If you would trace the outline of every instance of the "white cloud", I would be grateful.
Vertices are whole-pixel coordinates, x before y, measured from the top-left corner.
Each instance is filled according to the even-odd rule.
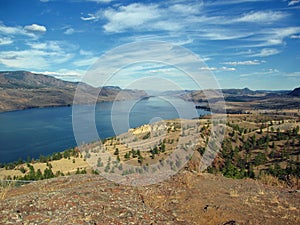
[[[206,1],[186,1],[176,0],[169,4],[163,2],[159,3],[135,3],[124,5],[117,4],[107,8],[103,8],[94,13],[90,13],[86,16],[81,17],[82,20],[91,21],[100,21],[104,30],[109,33],[113,33],[130,32],[135,31],[134,37],[127,37],[138,41],[145,40],[154,40],[169,41],[181,45],[195,43],[195,40],[205,40],[222,41],[241,40],[236,44],[235,48],[242,47],[265,47],[276,46],[285,44],[284,39],[296,33],[294,27],[277,28],[277,24],[283,24],[281,27],[284,27],[284,20],[290,15],[285,11],[274,11],[270,10],[250,11],[238,15],[237,11],[231,13],[219,11],[219,14],[214,13],[215,6],[231,4],[239,4],[249,2],[262,2],[265,0],[238,0],[216,1],[204,2]],[[246,26],[241,26],[246,22],[255,24],[250,24]],[[157,30],[155,34],[160,33],[156,36],[150,33]]]
[[[47,42],[39,42],[25,43],[31,48],[29,49],[20,50],[2,51],[0,53],[0,63],[9,68],[16,69],[44,69],[50,66],[64,63],[70,60],[74,55],[65,51],[64,52],[65,45],[58,42],[52,41]]]
[[[105,31],[110,32],[121,32],[128,29],[133,28],[138,28],[143,25],[160,17],[160,13],[158,7],[157,9],[157,5],[146,5],[138,3],[134,3],[127,6],[123,6],[119,7],[117,10],[111,8],[105,11],[104,11],[103,15],[109,22],[106,24],[104,26]]]
[[[165,41],[170,42],[176,45],[180,45],[180,46],[188,44],[193,43],[194,39],[193,37],[187,36],[183,37],[182,35],[177,32],[172,32],[172,33],[156,35],[149,34],[143,35],[137,35],[131,36],[126,39],[126,42],[148,41]]]
[[[218,69],[221,71],[234,71],[237,69],[230,67],[222,67]]]
[[[200,9],[204,6],[203,2],[199,1],[197,5],[181,4],[175,4],[170,6],[169,8],[170,10],[175,12],[176,13],[185,14],[189,15],[198,13]]]
[[[42,49],[43,50],[47,48],[48,44],[47,43],[37,42],[31,42],[26,44],[31,47],[33,49],[40,49],[41,50]]]
[[[75,61],[72,63],[76,66],[80,66],[78,67],[86,66],[90,66],[94,64],[98,59],[98,57],[90,57],[92,58],[83,59]]]
[[[239,4],[251,2],[262,2],[271,1],[269,0],[226,0],[222,1],[215,1],[207,3],[206,4],[211,6],[215,6],[226,5]]]
[[[281,72],[277,69],[264,69],[264,70],[251,73],[243,74],[240,75],[240,77],[244,77],[257,76],[274,75],[277,75]]]
[[[244,22],[259,23],[263,25],[281,21],[289,15],[285,12],[268,10],[264,11],[253,11],[243,14],[239,17],[235,14],[230,15],[221,13],[217,15],[213,14],[208,14],[209,10],[214,4],[219,5],[215,2],[193,1],[189,2],[181,1],[175,1],[174,4],[158,3],[133,3],[125,6],[115,5],[110,8],[102,9],[93,14],[91,13],[86,16],[81,17],[82,20],[90,21],[100,21],[104,23],[103,30],[109,33],[118,33],[132,31],[136,31],[134,39],[139,41],[144,40],[155,40],[170,41],[182,45],[192,43],[198,39],[219,41],[228,40],[226,41],[241,39],[240,45],[250,41],[253,47],[263,47],[279,45],[283,44],[283,39],[287,37],[285,34],[286,28],[279,30],[258,26],[254,28],[251,26],[246,27],[239,26]],[[237,4],[247,2],[255,2],[263,0],[231,0],[219,4]],[[141,32],[150,32],[153,31],[161,31],[158,36],[152,35],[137,35]],[[188,41],[182,39],[188,36]],[[176,34],[177,38],[172,35]]]
[[[252,42],[256,42],[258,43],[248,45],[248,47],[265,47],[272,46],[281,45],[285,44],[284,39],[289,38],[293,38],[295,34],[299,33],[300,31],[300,27],[287,27],[283,28],[272,28],[264,29],[260,31],[257,31],[254,36],[248,38],[247,40]]]
[[[171,31],[175,31],[179,30],[183,28],[182,24],[176,22],[170,21],[157,21],[156,23],[152,23],[154,24],[148,28],[156,30],[158,30]]]
[[[271,48],[265,48],[263,49],[258,53],[252,55],[252,56],[257,57],[265,57],[273,55],[280,53],[281,52],[277,49]]]
[[[291,35],[290,38],[295,39],[300,39],[300,35]]]
[[[80,49],[79,54],[83,56],[93,56],[93,52]]]
[[[270,23],[278,21],[286,17],[287,15],[287,14],[282,12],[276,11],[260,11],[256,12],[252,12],[245,14],[241,17],[235,20],[238,22],[245,22],[262,23]]]
[[[65,30],[64,34],[69,35],[73,34],[75,31],[73,28],[69,28]]]
[[[211,60],[212,58],[207,56],[203,56],[202,58],[201,56],[201,60],[203,60],[205,62]]]
[[[10,68],[35,69],[44,69],[50,66],[51,65],[60,64],[65,62],[69,60],[72,56],[73,55],[67,54],[62,54],[55,52],[50,52],[39,50],[23,50],[21,51],[2,51],[0,54],[0,63]]]
[[[26,44],[31,47],[33,49],[45,50],[50,51],[52,51],[61,52],[62,54],[63,50],[62,43],[57,41],[49,41],[45,42],[30,42]]]
[[[86,1],[100,3],[109,3],[113,1],[114,0],[86,0]]]
[[[47,31],[46,27],[41,25],[35,24],[31,24],[33,25],[28,25],[23,28],[28,32],[39,33],[43,33]]]
[[[63,69],[59,69],[55,71],[39,70],[41,71],[31,71],[34,73],[47,75],[57,77],[55,78],[71,81],[80,81],[82,77],[83,77],[86,72],[85,70],[77,70]]]
[[[256,60],[255,58],[255,60],[241,61],[227,62],[223,63],[223,64],[235,66],[240,65],[258,65],[262,63],[265,63],[265,61]]]
[[[296,71],[296,72],[287,73],[286,76],[293,77],[300,77],[300,71]]]
[[[215,71],[218,69],[215,67],[210,67],[206,66],[204,67],[200,67],[200,70],[207,71]]]
[[[9,38],[3,37],[5,38],[0,38],[0,45],[8,45],[13,43],[13,40],[10,38]]]
[[[93,14],[89,13],[88,16],[89,17],[82,17],[84,16],[80,17],[80,18],[85,21],[96,20],[100,19],[98,18],[100,17],[95,15],[97,14]]]
[[[204,62],[199,59],[199,57],[184,49],[166,42],[148,42],[137,42],[118,47],[112,50],[107,54],[103,55],[97,63],[90,68],[83,81],[95,86],[103,86],[103,82],[105,85],[120,84],[120,76],[127,81],[123,83],[123,87],[129,84],[146,76],[153,76],[153,73],[147,74],[147,71],[154,70],[156,68],[148,69],[145,73],[137,71],[134,73],[126,74],[126,76],[121,72],[129,66],[136,65],[140,63],[151,62],[162,65],[168,65],[173,67],[180,71],[185,71],[185,81],[187,79],[195,85],[195,80],[201,80],[206,87],[209,86],[213,87],[215,84],[214,76],[211,76],[211,71],[204,71],[199,69],[205,66]],[[182,76],[177,77],[178,73],[169,73],[167,72],[163,74],[171,79],[176,77],[175,84],[182,85],[181,81]],[[233,71],[235,68],[227,69]],[[219,68],[225,71],[226,68]],[[193,76],[192,80],[190,76]],[[97,74],[97,76],[93,75]]]
[[[300,1],[300,0],[291,0],[288,4],[288,6],[292,6],[299,3]]]
[[[24,27],[18,26],[13,27],[4,25],[4,24],[0,22],[0,34],[7,35],[22,35],[31,37],[35,38],[37,37],[36,34],[46,32],[47,30],[45,26],[38,25],[36,24],[28,25]]]
[[[223,71],[236,71],[236,69],[231,67],[223,67],[219,68],[213,67],[204,66],[206,67],[201,67],[200,70],[205,71],[214,71],[218,72]]]
[[[292,35],[300,32],[300,27],[288,27],[284,28],[274,28],[269,31],[270,37],[271,35],[276,37],[277,38],[282,39],[288,37]]]
[[[196,23],[199,23],[199,20],[193,21],[195,20],[194,16],[200,13],[203,4],[198,2],[189,2],[191,3],[179,4],[172,4],[168,5],[161,3],[162,4],[154,3],[149,4],[139,3],[133,3],[128,5],[114,6],[114,8],[101,9],[95,13],[89,13],[88,16],[82,16],[81,19],[87,21],[94,20],[92,21],[97,21],[101,19],[106,20],[103,27],[106,32],[113,33],[117,33],[124,32],[129,30],[148,31],[158,30],[163,31],[175,31],[187,29],[192,26]]]
[[[26,32],[23,28],[19,26],[13,27],[7,26],[3,24],[0,21],[0,34],[9,35],[22,35],[34,37],[34,35]]]
[[[26,69],[30,69],[34,68],[39,69],[45,68],[49,66],[49,62],[46,60],[44,52],[37,50],[25,50],[21,51],[4,51],[0,52],[0,63],[10,68],[16,68],[21,69],[19,68]]]
[[[221,29],[223,28],[218,29],[212,28],[214,29],[209,28],[208,29],[204,29],[199,32],[199,38],[207,40],[231,40],[236,39],[245,38],[251,35],[253,33],[249,32],[239,31],[232,29]]]

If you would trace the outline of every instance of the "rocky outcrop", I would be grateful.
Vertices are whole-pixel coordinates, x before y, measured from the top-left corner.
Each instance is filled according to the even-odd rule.
[[[145,186],[134,187],[120,185],[107,180],[98,175],[77,175],[40,181],[9,190],[0,202],[0,224],[125,224],[212,224],[225,224],[232,220],[237,224],[299,224],[300,193],[278,188],[265,186],[254,180],[235,180],[209,174],[201,174],[182,171],[180,173],[161,183]]]

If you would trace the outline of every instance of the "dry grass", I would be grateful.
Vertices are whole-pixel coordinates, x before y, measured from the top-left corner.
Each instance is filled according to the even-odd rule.
[[[12,183],[7,183],[9,184],[0,184],[0,200],[2,200],[6,199],[7,195],[8,192],[12,189],[13,185]]]
[[[238,191],[235,189],[230,189],[229,193],[230,197],[239,197]]]
[[[52,170],[54,174],[59,171],[65,174],[69,173],[74,174],[77,170],[77,168],[81,169],[85,168],[86,170],[90,170],[90,167],[87,162],[82,159],[84,158],[78,158],[70,157],[72,158],[68,159],[63,158],[59,160],[49,162],[52,166]],[[0,169],[0,179],[4,179],[9,176],[12,177],[21,177],[25,175],[19,170],[17,169],[10,170],[7,170],[3,168],[4,169]],[[42,173],[48,167],[46,163],[38,163],[40,162],[31,164],[34,168],[36,172],[39,168],[40,169]],[[27,171],[29,170],[25,164],[24,163],[23,167],[27,169]]]
[[[0,179],[2,179],[2,180],[9,176],[12,177],[17,176],[21,176],[24,174],[19,170],[14,170],[16,169],[11,170],[7,170],[3,168],[1,168],[0,171]]]
[[[276,177],[275,177],[271,175],[265,174],[261,176],[260,179],[262,183],[267,185],[280,187],[284,187],[286,186],[283,181],[281,181]]]
[[[271,203],[275,204],[279,204],[279,201],[278,196],[274,195],[273,196],[270,200]]]
[[[65,174],[69,172],[71,173],[75,173],[78,167],[79,168],[87,168],[89,167],[88,163],[81,158],[77,158],[71,157],[72,158],[68,159],[63,158],[59,160],[48,162],[52,165],[52,169],[53,173],[56,173],[58,171],[65,173]],[[47,167],[46,163],[37,163],[33,164],[34,169],[36,170],[40,169],[43,172]],[[75,160],[75,163],[73,163],[73,160]]]

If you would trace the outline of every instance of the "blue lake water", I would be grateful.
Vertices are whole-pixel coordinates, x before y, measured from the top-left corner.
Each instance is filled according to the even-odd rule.
[[[41,155],[46,155],[77,146],[73,133],[72,118],[72,107],[56,107],[54,108],[28,109],[28,110],[0,113],[0,162],[9,162],[17,160],[20,158],[25,159],[29,156],[37,159]],[[137,101],[127,101],[98,103],[95,108],[95,114],[91,114],[93,106],[87,105],[76,106],[80,108],[80,126],[82,126],[82,141],[87,142],[92,141],[98,138],[104,139],[125,132],[130,128],[135,127],[161,119],[187,118],[188,119],[193,118],[199,115],[208,114],[202,110],[196,110],[193,103],[187,102],[180,99],[166,99],[158,97],[151,97],[153,98],[144,99]],[[89,127],[85,127],[85,120],[91,116],[95,120],[96,128],[98,132],[98,137],[89,133]]]

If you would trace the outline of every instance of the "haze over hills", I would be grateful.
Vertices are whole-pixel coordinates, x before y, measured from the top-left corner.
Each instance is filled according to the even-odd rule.
[[[122,90],[121,88],[112,86],[99,88],[96,88],[86,84],[75,82],[64,81],[50,76],[23,71],[7,71],[3,72],[0,72],[0,111],[8,111],[39,107],[44,107],[65,106],[73,104],[73,100],[76,89],[79,83],[84,90],[83,96],[78,103],[87,103],[93,99],[93,95],[96,95],[100,91],[97,101],[113,101],[117,98],[118,100],[133,99],[143,97],[148,95],[143,91],[135,90]]]
[[[251,90],[247,88],[241,89],[233,89],[211,90],[195,90],[189,91],[185,90],[183,91],[165,92],[165,95],[170,95],[178,97],[183,99],[187,101],[191,101],[204,107],[209,109],[208,100],[209,99],[210,104],[217,104],[221,101],[225,101],[226,107],[228,113],[238,113],[247,112],[258,109],[263,110],[267,110],[271,109],[275,110],[300,108],[300,88],[297,88],[292,91],[283,90],[281,91],[259,90]]]

